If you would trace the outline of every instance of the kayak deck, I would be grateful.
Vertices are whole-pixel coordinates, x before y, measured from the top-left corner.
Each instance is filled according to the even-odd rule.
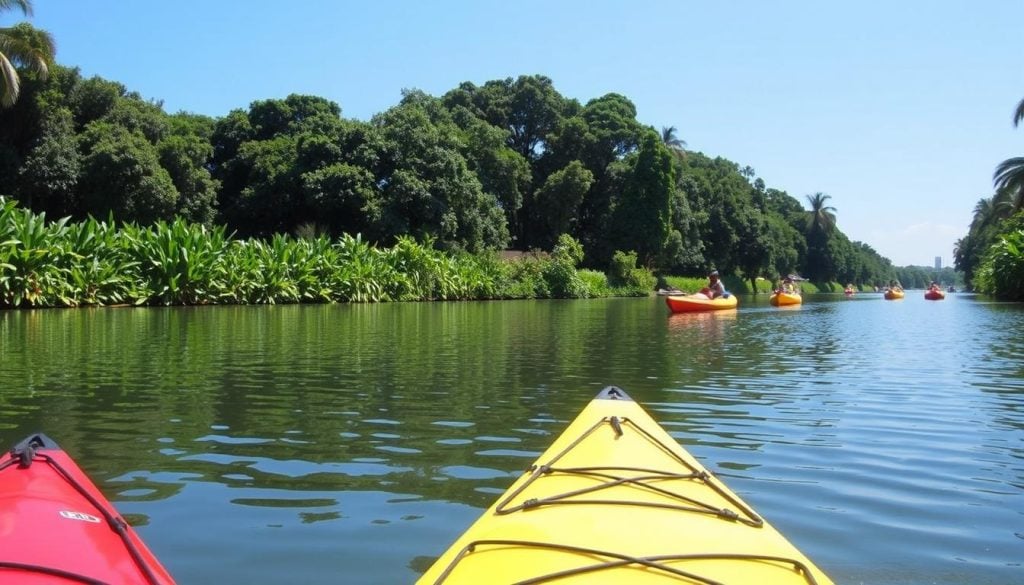
[[[45,435],[38,434],[29,437],[0,457],[0,583],[12,582],[27,585],[82,583],[99,584],[170,584],[174,581],[138,536],[67,453]]]
[[[419,584],[491,583],[830,583],[829,579],[789,542],[675,442],[640,406],[617,388],[608,388],[595,398],[527,472],[445,552],[420,580]]]

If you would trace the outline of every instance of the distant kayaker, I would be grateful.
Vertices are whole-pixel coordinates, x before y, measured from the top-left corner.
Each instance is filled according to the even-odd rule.
[[[902,291],[903,289],[900,283],[896,280],[891,280],[890,283],[889,289],[893,291]]]
[[[789,294],[793,294],[797,292],[794,282],[791,277],[786,277],[782,282],[781,286],[776,292]]]
[[[710,299],[713,299],[726,296],[727,294],[724,285],[721,281],[717,270],[712,270],[709,274],[709,283],[707,287],[703,288],[700,292]]]

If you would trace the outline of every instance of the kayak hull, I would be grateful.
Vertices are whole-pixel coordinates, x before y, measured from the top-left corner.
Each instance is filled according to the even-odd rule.
[[[927,300],[941,300],[945,299],[945,293],[941,291],[937,291],[929,290],[924,293],[924,298]]]
[[[45,435],[32,435],[0,458],[0,581],[29,585],[83,583],[128,584],[172,584],[173,580],[133,529],[120,516],[110,503],[67,453]]]
[[[802,304],[802,295],[794,293],[776,292],[771,295],[770,304],[774,306],[786,306]]]
[[[905,293],[902,291],[897,291],[889,290],[884,293],[884,298],[887,300],[899,300],[905,298]]]
[[[617,388],[607,388],[593,400],[540,457],[420,578],[418,585],[536,582],[567,584],[748,583],[832,583],[823,572],[671,438],[640,406]],[[704,580],[679,578],[682,574],[697,575]]]
[[[737,307],[738,301],[736,295],[730,295],[726,297],[719,297],[715,299],[708,299],[702,295],[674,295],[665,297],[666,303],[672,313],[681,313],[733,309]]]

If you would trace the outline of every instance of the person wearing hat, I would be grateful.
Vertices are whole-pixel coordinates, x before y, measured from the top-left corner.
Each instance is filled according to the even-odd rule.
[[[717,270],[712,270],[709,274],[709,282],[708,286],[699,291],[710,299],[726,296],[727,293],[721,280]]]

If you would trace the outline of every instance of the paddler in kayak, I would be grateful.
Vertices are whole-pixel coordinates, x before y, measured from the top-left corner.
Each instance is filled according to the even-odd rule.
[[[787,276],[782,282],[780,287],[775,291],[776,293],[795,294],[799,294],[800,291],[796,289],[796,287],[792,278]]]
[[[717,270],[712,270],[709,274],[709,284],[698,293],[703,295],[709,299],[713,299],[721,297],[727,297],[728,293],[725,289]]]

